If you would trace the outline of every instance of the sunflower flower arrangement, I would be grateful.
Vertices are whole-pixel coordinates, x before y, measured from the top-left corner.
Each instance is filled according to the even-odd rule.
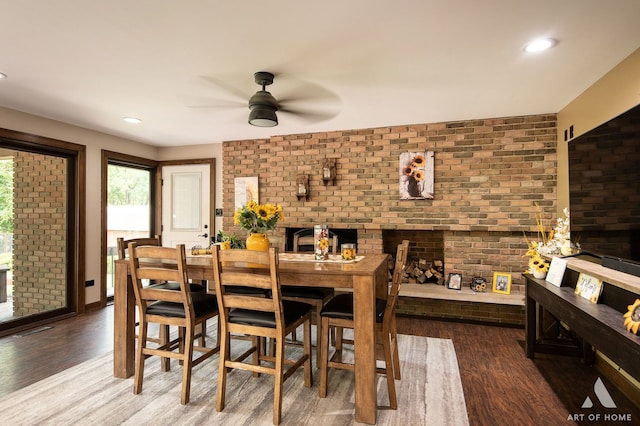
[[[538,237],[541,241],[529,241],[525,234],[525,239],[528,249],[523,257],[529,257],[528,269],[525,273],[538,274],[546,274],[549,268],[549,264],[545,258],[542,255],[543,248],[547,247],[549,243],[553,238],[554,230],[546,231],[539,206],[537,206],[538,210],[536,214],[536,222]]]
[[[278,204],[259,204],[254,201],[249,201],[248,203],[235,211],[234,216],[234,225],[238,225],[250,233],[263,233],[274,230],[278,222],[284,220],[282,206]]]

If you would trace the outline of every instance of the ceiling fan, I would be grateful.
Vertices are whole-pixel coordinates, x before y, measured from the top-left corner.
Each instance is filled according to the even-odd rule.
[[[339,98],[332,92],[312,83],[299,84],[295,91],[293,96],[286,96],[277,100],[266,88],[274,83],[275,73],[264,71],[254,72],[254,82],[262,87],[249,98],[248,105],[250,110],[248,124],[259,127],[270,127],[277,126],[279,122],[275,112],[288,114],[309,122],[317,122],[327,120],[335,116],[338,112],[336,106],[339,102]],[[211,77],[204,77],[208,82],[213,83],[238,97],[245,98],[244,102],[232,103],[227,102],[217,105],[209,105],[209,107],[230,107],[234,105],[247,107],[246,98],[242,91],[218,79]],[[314,103],[314,110],[309,110],[308,106],[310,102]]]

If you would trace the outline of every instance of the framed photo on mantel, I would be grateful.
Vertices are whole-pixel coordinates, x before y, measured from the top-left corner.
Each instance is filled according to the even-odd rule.
[[[458,273],[449,273],[448,279],[447,286],[448,289],[461,290],[462,284],[462,275]]]
[[[496,293],[509,294],[511,289],[512,276],[510,273],[498,272],[494,272],[493,279],[493,284],[492,291]]]

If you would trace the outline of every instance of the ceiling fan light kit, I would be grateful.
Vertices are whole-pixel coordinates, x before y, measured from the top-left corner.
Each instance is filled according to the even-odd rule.
[[[262,86],[262,90],[255,93],[249,100],[249,109],[251,110],[248,122],[252,125],[260,127],[271,127],[279,125],[276,114],[278,107],[276,99],[272,96],[270,92],[266,91],[265,87],[273,83],[274,74],[262,71],[254,74],[255,83]]]
[[[259,127],[272,127],[277,126],[278,122],[277,117],[274,110],[263,108],[253,108],[250,113],[248,122],[252,125]]]

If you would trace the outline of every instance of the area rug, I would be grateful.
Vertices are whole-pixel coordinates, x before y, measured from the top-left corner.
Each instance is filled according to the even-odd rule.
[[[160,372],[158,359],[147,360],[142,394],[133,395],[133,378],[119,379],[112,376],[113,361],[111,352],[64,371],[0,399],[0,413],[3,424],[20,425],[266,425],[272,425],[273,377],[265,375],[254,379],[250,373],[236,370],[229,373],[225,408],[221,413],[215,410],[218,358],[215,356],[193,369],[190,402],[187,406],[180,405],[181,367],[173,360],[171,372]],[[402,379],[396,382],[398,410],[389,409],[386,381],[381,375],[378,380],[378,425],[469,425],[455,351],[451,340],[401,335],[399,339]],[[319,371],[314,369],[314,384],[312,388],[304,388],[302,371],[297,372],[284,383],[282,425],[346,425],[359,424],[354,421],[354,381],[353,372],[330,369],[327,398],[318,398]],[[246,342],[233,341],[232,348],[239,353]]]

